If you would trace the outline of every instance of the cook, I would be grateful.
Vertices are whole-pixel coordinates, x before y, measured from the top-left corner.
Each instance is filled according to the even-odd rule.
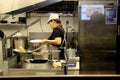
[[[63,27],[62,26],[59,14],[51,14],[49,17],[48,22],[47,22],[51,27],[53,30],[51,34],[48,39],[45,39],[40,42],[40,44],[50,44],[58,48],[59,51],[60,49],[60,53],[59,58],[61,59],[65,59],[64,53],[64,49],[65,45],[64,38],[65,31]]]

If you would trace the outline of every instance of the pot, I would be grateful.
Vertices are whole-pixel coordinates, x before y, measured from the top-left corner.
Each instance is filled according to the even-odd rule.
[[[41,59],[48,60],[49,58],[49,53],[36,52],[33,52],[33,59]]]
[[[60,60],[60,56],[59,58],[60,54],[60,50],[58,50],[58,47],[51,45],[48,46],[48,47],[50,54],[50,58],[52,61],[56,61]]]
[[[76,54],[77,50],[75,49],[70,48],[68,49],[67,50],[67,56],[70,57],[76,57]]]
[[[17,48],[21,47],[25,49],[29,48],[28,47],[28,37],[20,36],[22,37],[13,37],[11,38],[12,42],[12,45],[13,49],[19,49]]]
[[[52,61],[56,60],[54,61],[59,61],[60,59],[59,55],[60,57],[60,50],[51,50],[51,57]]]

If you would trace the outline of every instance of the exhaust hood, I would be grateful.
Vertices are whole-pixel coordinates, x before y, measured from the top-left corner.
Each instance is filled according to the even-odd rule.
[[[28,12],[33,13],[47,13],[52,12],[55,13],[53,12],[62,13],[74,13],[72,12],[77,11],[78,7],[78,1],[61,1],[56,3],[40,8],[36,9],[35,9],[31,11]]]
[[[31,13],[47,13],[51,12],[64,13],[72,13],[77,10],[78,6],[78,1],[74,0],[47,0],[43,2],[42,2],[29,6],[16,10],[6,13],[7,14],[14,15],[19,14],[24,12]]]
[[[45,1],[31,5],[26,7],[15,10],[5,13],[6,14],[14,15],[19,14],[24,12],[28,12],[41,8],[45,7],[49,5],[54,4],[63,0],[45,0]]]

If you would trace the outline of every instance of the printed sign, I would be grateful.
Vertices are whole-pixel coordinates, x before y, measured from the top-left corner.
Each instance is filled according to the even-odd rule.
[[[116,24],[117,22],[117,15],[116,8],[106,8],[106,24]]]

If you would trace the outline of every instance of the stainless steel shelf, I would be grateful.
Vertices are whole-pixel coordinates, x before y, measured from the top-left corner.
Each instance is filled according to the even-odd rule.
[[[0,23],[0,27],[25,27],[27,25],[23,24],[14,24],[4,23]]]

